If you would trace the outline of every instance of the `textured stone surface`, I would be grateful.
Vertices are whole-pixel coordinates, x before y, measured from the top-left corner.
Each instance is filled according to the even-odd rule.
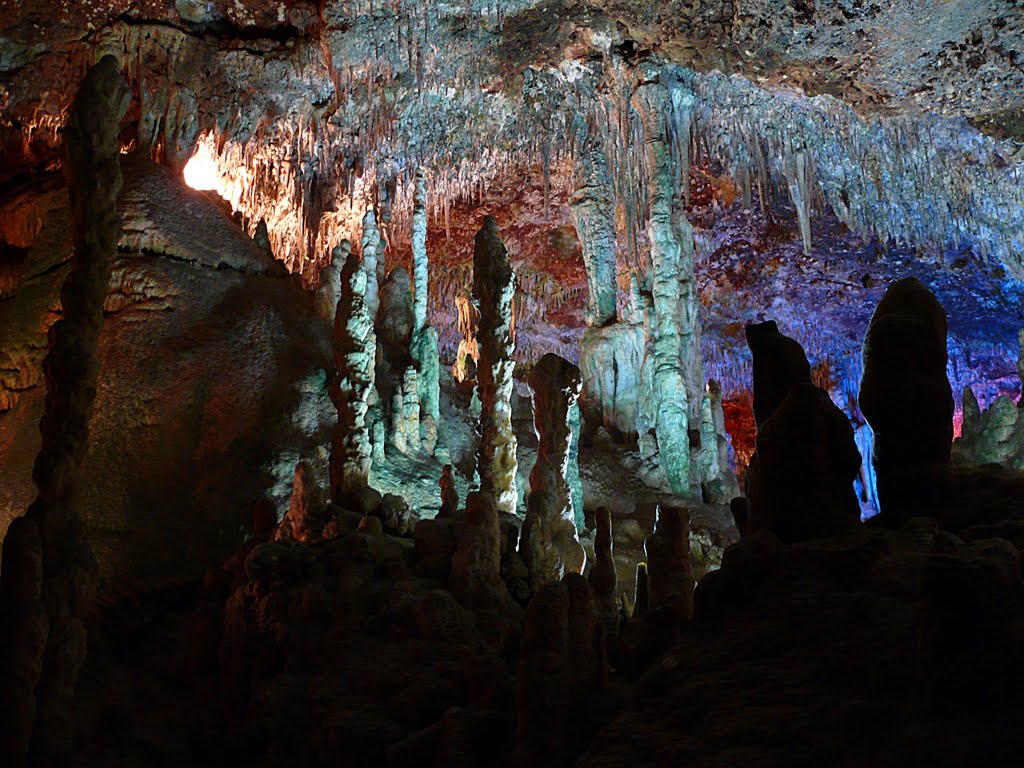
[[[588,297],[585,319],[588,326],[604,326],[616,321],[617,287],[616,240],[612,191],[604,149],[594,141],[589,141],[577,154],[574,167],[575,192],[570,200],[570,209],[579,240],[582,246],[587,273]]]
[[[511,403],[514,363],[510,357],[514,347],[511,335],[511,306],[515,285],[514,275],[508,253],[500,238],[495,220],[487,216],[475,240],[473,295],[479,309],[478,341],[480,352],[477,389],[481,405],[481,438],[478,463],[481,493],[488,498],[497,511],[514,515],[517,505],[516,478],[516,440],[511,421]]]
[[[535,591],[546,583],[559,580],[565,572],[582,572],[586,557],[576,537],[576,527],[567,475],[572,434],[569,422],[569,411],[576,402],[582,384],[579,369],[557,355],[547,354],[530,371],[529,380],[533,395],[534,424],[538,438],[537,459],[530,473],[530,494],[520,547],[530,573],[531,585]]]
[[[345,264],[351,252],[351,244],[348,240],[344,240],[332,250],[330,263],[321,270],[316,291],[316,305],[317,313],[324,319],[333,325],[334,318],[341,295],[341,274]]]

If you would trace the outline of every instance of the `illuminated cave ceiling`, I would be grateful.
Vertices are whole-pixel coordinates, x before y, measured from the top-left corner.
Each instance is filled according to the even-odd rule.
[[[56,132],[81,69],[102,49],[121,55],[136,95],[131,113],[141,147],[172,166],[181,167],[205,135],[214,143],[225,175],[219,190],[254,223],[266,218],[276,253],[294,270],[312,274],[338,236],[352,233],[360,216],[342,201],[353,198],[359,213],[371,179],[396,172],[401,182],[420,164],[430,170],[436,206],[467,198],[503,172],[528,164],[555,164],[570,151],[587,123],[610,126],[642,69],[670,84],[675,95],[673,122],[690,121],[694,137],[731,172],[753,165],[748,150],[753,136],[766,147],[773,172],[784,177],[787,156],[806,147],[814,154],[824,198],[853,227],[930,246],[941,238],[973,240],[1019,274],[1024,244],[1021,193],[1011,166],[1019,153],[1024,99],[1024,21],[1018,3],[1006,0],[971,3],[743,0],[739,2],[533,2],[529,0],[294,2],[33,0],[0,13],[0,96],[5,177],[56,163]],[[407,190],[400,183],[396,216],[405,215]],[[714,72],[742,75],[764,90]],[[614,137],[628,147],[628,126]]]

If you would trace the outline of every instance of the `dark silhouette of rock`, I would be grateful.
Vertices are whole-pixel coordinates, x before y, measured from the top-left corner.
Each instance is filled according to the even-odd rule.
[[[928,288],[914,278],[908,278],[892,283],[873,313],[864,345],[864,371],[858,404],[874,433],[873,459],[876,470],[880,512],[876,522],[896,526],[910,517],[934,512],[934,505],[944,502],[948,491],[948,476],[953,430],[953,398],[946,372],[947,353],[946,348],[947,320],[945,311]]]
[[[689,621],[693,616],[693,595],[694,583],[690,567],[689,548],[689,510],[659,505],[655,530],[643,543],[647,559],[647,576],[648,606],[650,610],[669,609],[682,621]]]
[[[496,606],[509,601],[508,591],[501,579],[501,534],[498,514],[489,497],[478,491],[468,494],[459,534],[457,549],[453,557],[449,586],[453,593],[468,604],[487,606]]]
[[[439,480],[439,485],[441,500],[441,505],[437,517],[444,518],[452,517],[456,512],[458,508],[459,500],[455,485],[455,480],[453,474],[453,466],[447,463],[442,469],[442,473]]]
[[[790,542],[835,534],[859,523],[860,506],[852,483],[859,474],[861,461],[850,422],[825,391],[811,384],[795,384],[771,416],[758,427],[755,453],[749,467],[747,495],[749,505],[742,536],[767,527],[784,541]]]
[[[756,324],[748,324],[746,328],[747,342],[752,354],[753,366],[754,409],[755,422],[759,426],[779,407],[794,384],[811,382],[811,370],[803,349],[798,342],[780,333],[774,320]]]
[[[613,544],[611,514],[607,507],[599,507],[596,514],[596,533],[594,543],[595,561],[588,575],[588,580],[593,590],[597,611],[609,638],[618,634],[620,620],[617,587],[617,575],[612,554]]]
[[[115,56],[106,56],[88,72],[76,95],[64,136],[64,171],[69,187],[75,249],[72,267],[60,293],[64,317],[49,330],[49,351],[43,363],[46,383],[46,404],[40,427],[42,443],[32,474],[40,495],[27,511],[17,536],[4,540],[4,580],[0,588],[4,606],[34,613],[10,618],[9,650],[1,663],[21,666],[7,669],[0,687],[24,699],[5,701],[3,748],[6,765],[69,765],[74,754],[73,713],[75,686],[87,648],[85,618],[94,597],[97,563],[83,533],[77,501],[78,474],[88,446],[89,426],[99,373],[98,342],[115,251],[122,230],[115,203],[122,186],[118,141],[119,125],[128,105],[130,93]],[[47,623],[43,623],[35,599],[37,577]],[[29,682],[35,687],[34,697],[25,694]],[[37,541],[43,569],[38,570]]]

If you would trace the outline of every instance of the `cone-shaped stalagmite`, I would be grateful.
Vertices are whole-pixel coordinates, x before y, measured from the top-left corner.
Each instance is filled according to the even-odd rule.
[[[535,590],[547,582],[560,579],[566,570],[580,572],[586,557],[577,539],[569,486],[566,477],[572,433],[569,423],[569,411],[579,395],[581,384],[579,369],[559,356],[548,353],[531,370],[529,380],[534,396],[535,429],[538,436],[537,460],[530,474],[530,495],[526,520],[523,527],[521,550],[530,572],[531,587]]]
[[[595,561],[588,575],[588,580],[593,590],[598,614],[606,629],[607,634],[610,638],[618,633],[619,623],[619,614],[617,588],[617,574],[612,554],[613,546],[611,512],[607,507],[599,507],[596,514],[596,533],[594,543]]]
[[[449,581],[449,588],[462,602],[480,607],[499,606],[509,601],[508,592],[501,578],[501,532],[498,514],[489,497],[474,491],[468,495]]]
[[[481,404],[480,446],[478,456],[480,491],[499,513],[515,514],[517,504],[516,475],[517,470],[516,441],[511,422],[511,399],[514,365],[511,357],[514,347],[511,335],[511,306],[516,284],[508,252],[500,239],[496,220],[488,215],[475,239],[473,293],[480,313],[477,339],[479,344],[478,391]]]
[[[690,420],[697,421],[704,384],[700,352],[699,303],[694,272],[692,229],[680,211],[675,210],[675,186],[665,116],[671,105],[665,85],[653,79],[641,84],[634,93],[632,104],[642,119],[649,172],[650,210],[648,233],[651,245],[651,296],[645,321],[646,352],[643,366],[644,378],[638,424],[642,450],[649,454],[656,450],[659,463],[673,492],[684,493],[690,492]],[[646,439],[653,429],[657,443],[656,448]]]
[[[683,620],[692,619],[694,582],[691,573],[689,553],[689,512],[684,509],[661,506],[658,511],[655,530],[645,541],[644,546],[647,559],[649,609],[653,610],[665,608],[670,610]]]
[[[374,382],[376,339],[370,308],[365,301],[369,288],[369,264],[352,254],[348,259],[342,273],[342,294],[337,306],[334,328],[334,359],[338,373],[330,391],[331,398],[338,411],[338,422],[333,436],[330,464],[331,499],[342,504],[358,497],[360,491],[367,486],[371,464],[371,447],[366,421],[369,394]]]
[[[946,373],[947,353],[946,347],[947,319],[945,311],[928,288],[914,278],[896,281],[889,287],[872,316],[864,346],[864,370],[859,401],[861,410],[874,432],[873,458],[877,474],[878,495],[881,507],[880,522],[898,525],[910,516],[933,513],[935,504],[943,499],[951,452],[954,407],[951,389]]]
[[[570,210],[582,249],[587,277],[588,295],[585,319],[588,326],[603,326],[615,321],[617,293],[616,278],[616,235],[614,225],[614,207],[610,177],[603,149],[594,140],[587,140],[574,161],[574,179],[575,191],[570,200]]]
[[[2,600],[4,678],[0,684],[3,698],[3,765],[20,766],[27,758],[35,765],[70,765],[73,760],[73,705],[75,684],[86,653],[86,614],[92,604],[97,564],[82,533],[82,522],[76,505],[79,470],[87,449],[90,420],[99,371],[97,348],[114,253],[122,230],[115,203],[122,186],[118,140],[120,120],[129,104],[130,92],[116,59],[108,55],[89,71],[76,97],[64,135],[64,172],[69,185],[75,251],[71,270],[60,294],[64,317],[50,329],[49,352],[43,364],[46,382],[45,412],[40,427],[43,442],[32,473],[40,494],[4,542]]]

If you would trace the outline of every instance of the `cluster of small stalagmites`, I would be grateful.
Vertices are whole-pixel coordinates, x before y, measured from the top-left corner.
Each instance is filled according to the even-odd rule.
[[[522,538],[521,550],[530,573],[531,584],[534,589],[569,572],[582,572],[585,562],[585,554],[578,540],[570,488],[567,479],[572,432],[569,422],[569,412],[576,403],[582,384],[579,368],[556,355],[547,354],[530,370],[529,381],[533,394],[534,427],[538,437],[537,459],[530,473],[530,492]]]
[[[40,494],[23,517],[13,522],[3,546],[3,570],[0,576],[0,618],[4,627],[0,658],[0,703],[4,714],[0,721],[0,757],[5,765],[67,765],[74,757],[73,712],[76,680],[86,656],[86,615],[91,606],[96,580],[96,562],[83,533],[77,505],[78,474],[88,446],[89,425],[99,372],[98,344],[113,258],[122,229],[115,204],[122,185],[118,145],[119,123],[127,108],[130,94],[116,58],[107,55],[88,72],[75,98],[64,136],[64,172],[69,187],[75,256],[60,295],[64,317],[49,330],[49,351],[44,361],[46,399],[40,428],[42,443],[32,474]]]
[[[747,326],[747,339],[753,356],[755,421],[758,427],[755,452],[751,460],[747,478],[748,506],[736,505],[743,535],[768,528],[784,541],[797,541],[835,534],[858,523],[861,510],[852,484],[859,474],[861,461],[850,422],[824,390],[812,384],[810,366],[799,343],[781,334],[773,321]]]
[[[955,463],[962,465],[998,464],[1006,468],[1019,471],[1024,469],[1024,409],[1007,395],[1001,395],[983,412],[973,391],[968,385],[963,392],[963,416],[960,436],[953,445],[953,458]],[[1018,378],[1024,383],[1024,330],[1019,333],[1020,351],[1017,364]]]
[[[516,476],[518,465],[516,455],[517,440],[511,424],[511,398],[513,383],[514,362],[511,357],[514,347],[511,335],[511,307],[515,286],[515,279],[508,252],[500,238],[496,221],[488,215],[475,239],[473,296],[480,314],[478,323],[479,365],[477,375],[477,391],[481,405],[480,438],[477,467],[480,478],[480,490],[499,513],[514,514],[517,506]]]
[[[916,279],[907,278],[891,285],[876,308],[870,323],[864,345],[864,371],[858,404],[874,431],[874,461],[881,507],[879,520],[898,525],[910,517],[928,513],[944,501],[949,489],[946,482],[950,465],[954,406],[951,389],[946,373],[947,353],[946,343],[947,323],[946,313],[932,293]]]

